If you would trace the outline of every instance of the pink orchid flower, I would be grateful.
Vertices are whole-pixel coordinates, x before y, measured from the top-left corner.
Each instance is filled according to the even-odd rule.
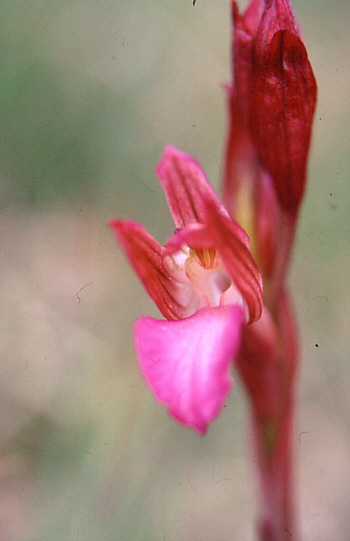
[[[231,364],[238,351],[242,326],[260,318],[262,307],[262,287],[260,273],[250,252],[248,236],[237,223],[232,220],[208,181],[200,165],[189,156],[169,146],[166,150],[157,168],[157,173],[165,193],[176,227],[175,233],[163,248],[138,222],[114,220],[109,223],[145,288],[167,321],[146,317],[139,318],[135,326],[135,341],[140,368],[156,399],[167,407],[170,414],[182,424],[192,427],[201,433],[205,433],[210,422],[215,419],[223,407],[228,394],[233,385],[230,370]]]

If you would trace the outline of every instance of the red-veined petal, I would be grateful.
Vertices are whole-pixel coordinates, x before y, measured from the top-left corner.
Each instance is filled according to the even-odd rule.
[[[171,146],[167,146],[160,162],[157,167],[156,171],[164,190],[176,227],[181,229],[192,223],[202,222],[205,214],[205,200],[211,200],[219,212],[226,215],[227,212],[216,193],[208,181],[204,172],[200,165],[190,156],[182,152]]]
[[[109,224],[123,248],[127,256],[147,291],[165,318],[172,320],[186,317],[193,314],[198,309],[198,300],[193,291],[191,286],[177,282],[169,273],[163,263],[164,249],[145,229],[141,224],[133,221],[112,220]]]
[[[209,200],[207,207],[207,212],[206,225],[214,246],[215,246],[226,269],[242,296],[249,310],[249,323],[258,320],[261,314],[263,300],[262,289],[262,281],[261,274],[249,249],[246,244],[242,242],[241,233],[241,228],[236,222],[229,218],[218,214],[215,208]]]
[[[216,249],[215,240],[211,235],[210,229],[208,228],[207,223],[195,223],[190,225],[185,229],[177,231],[166,243],[165,251],[165,255],[173,253],[181,249],[182,246],[186,245],[194,249]],[[233,223],[234,237],[247,248],[248,252],[250,249],[250,242],[247,234],[239,225],[239,224],[227,216],[226,220]],[[216,208],[212,207],[217,218],[220,222],[221,215],[216,212]]]

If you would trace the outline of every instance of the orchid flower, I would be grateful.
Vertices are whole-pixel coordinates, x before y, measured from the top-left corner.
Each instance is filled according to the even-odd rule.
[[[113,220],[110,225],[141,281],[166,320],[141,317],[135,324],[135,344],[141,371],[158,401],[167,407],[170,414],[181,423],[203,433],[220,412],[233,385],[230,369],[233,359],[247,393],[252,415],[253,439],[261,497],[258,527],[260,541],[280,541],[297,537],[294,513],[292,477],[292,451],[295,377],[298,363],[298,344],[295,320],[286,281],[300,206],[304,195],[312,125],[317,93],[316,81],[290,0],[250,0],[245,10],[240,14],[236,1],[231,0],[233,17],[233,84],[226,85],[229,123],[224,164],[224,208],[197,161],[172,147],[167,148],[156,170],[176,226],[175,232],[163,247],[139,224],[132,221]],[[248,236],[232,216],[252,235],[255,256],[259,264],[258,268],[251,253]],[[262,279],[266,290],[262,307]]]
[[[135,324],[135,341],[139,364],[144,377],[158,401],[167,407],[171,415],[181,423],[203,433],[220,412],[233,385],[230,368],[240,344],[241,328],[259,319],[262,311],[262,285],[260,273],[250,252],[248,236],[238,224],[232,220],[208,181],[200,165],[188,155],[168,146],[156,170],[165,194],[175,225],[175,232],[165,246],[161,246],[139,223],[132,221],[112,220],[109,224],[144,286],[166,320],[159,320],[149,317],[141,317]]]

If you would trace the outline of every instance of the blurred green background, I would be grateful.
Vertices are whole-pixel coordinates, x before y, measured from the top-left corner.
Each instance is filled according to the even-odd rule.
[[[154,169],[167,142],[194,155],[203,165],[215,187],[219,187],[225,128],[224,98],[219,83],[229,80],[229,1],[220,0],[156,0],[0,0],[0,219],[1,241],[0,282],[1,307],[0,452],[0,541],[252,541],[255,500],[245,398],[239,382],[223,413],[204,439],[176,424],[152,398],[137,369],[132,340],[133,321],[141,315],[158,315],[105,225],[110,217],[138,219],[163,242],[174,230]],[[348,541],[349,537],[350,473],[349,272],[350,79],[349,0],[296,0],[294,4],[319,84],[319,101],[315,124],[308,190],[302,213],[291,278],[299,320],[303,361],[301,368],[295,446],[297,454],[298,492],[302,526],[307,541]]]

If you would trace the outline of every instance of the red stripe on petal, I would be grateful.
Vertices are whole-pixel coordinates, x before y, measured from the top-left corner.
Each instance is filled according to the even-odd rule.
[[[202,222],[205,215],[205,200],[211,200],[220,213],[227,214],[226,210],[223,206],[219,198],[208,181],[202,168],[193,158],[171,146],[168,146],[165,151],[161,160],[157,167],[156,171],[165,193],[176,227],[181,229],[192,223]]]
[[[126,221],[114,220],[109,223],[117,238],[124,250],[129,260],[149,294],[165,318],[172,320],[182,318],[192,314],[197,310],[197,301],[190,286],[184,284],[180,284],[174,280],[165,267],[163,263],[164,249],[145,229],[141,224],[131,221]]]
[[[238,224],[231,219],[218,214],[212,204],[208,201],[207,210],[207,216],[206,225],[214,246],[215,246],[228,273],[231,277],[234,283],[242,295],[249,309],[249,323],[257,320],[261,315],[263,299],[261,274],[247,245],[242,239],[242,230]]]

